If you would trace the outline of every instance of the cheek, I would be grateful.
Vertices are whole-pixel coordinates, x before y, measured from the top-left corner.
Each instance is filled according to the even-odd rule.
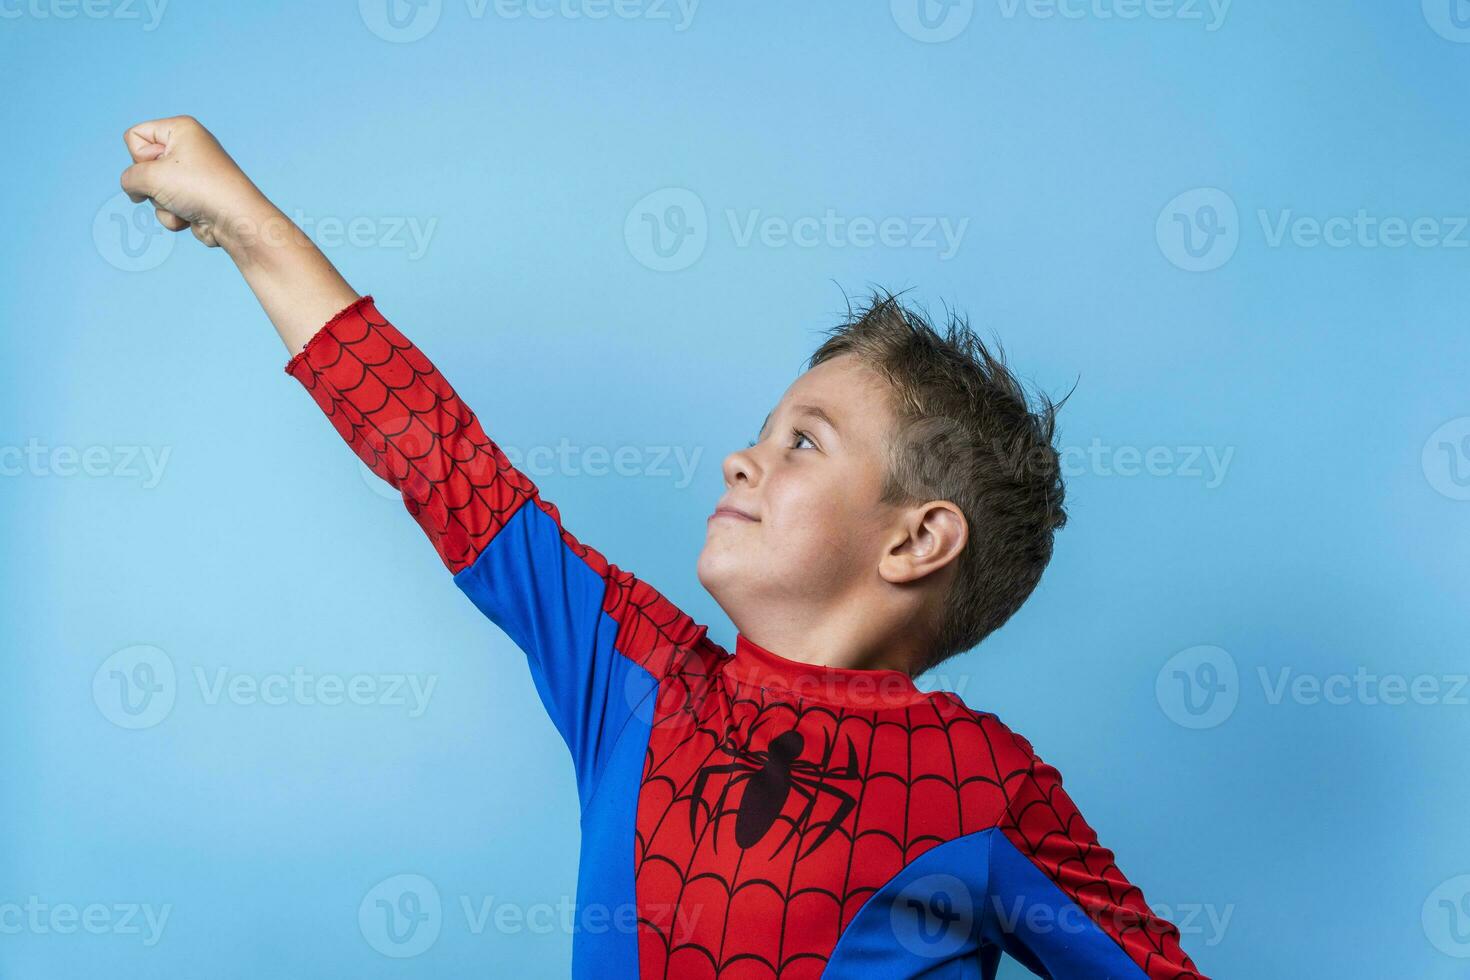
[[[819,478],[802,474],[804,478],[785,481],[778,487],[769,488],[766,504],[769,521],[762,525],[770,548],[780,554],[804,561],[810,565],[843,564],[860,554],[868,513],[863,507],[859,494],[849,488],[848,483],[833,474]]]

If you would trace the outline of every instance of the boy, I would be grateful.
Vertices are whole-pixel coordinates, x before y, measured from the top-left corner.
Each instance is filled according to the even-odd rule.
[[[1001,626],[1036,586],[1065,513],[1052,436],[1055,405],[1033,414],[1017,381],[968,331],[955,326],[943,337],[887,296],[834,332],[768,416],[756,441],[724,460],[725,493],[709,518],[697,575],[738,628],[733,655],[653,588],[577,541],[527,477],[513,467],[434,365],[273,206],[197,121],[187,116],[140,123],[124,135],[134,161],[121,178],[133,201],[152,200],[161,223],[230,253],[292,354],[284,369],[302,384],[361,460],[398,490],[462,591],[525,651],[539,695],[571,752],[583,816],[573,973],[580,977],[993,977],[1004,951],[1038,974],[1058,978],[1200,978],[1171,924],[1153,916],[1063,791],[1058,773],[994,715],[967,708],[955,694],[920,692],[912,678]],[[608,927],[613,910],[637,908],[637,929]]]

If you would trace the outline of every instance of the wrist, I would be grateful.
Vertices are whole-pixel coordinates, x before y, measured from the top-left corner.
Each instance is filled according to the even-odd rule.
[[[264,197],[244,199],[240,204],[221,209],[213,223],[215,240],[238,263],[257,263],[288,248],[301,245],[306,239],[304,233],[282,212]]]

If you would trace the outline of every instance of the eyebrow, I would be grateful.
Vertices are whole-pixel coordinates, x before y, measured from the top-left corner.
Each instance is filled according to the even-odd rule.
[[[810,404],[799,404],[791,406],[793,414],[811,416],[821,421],[840,434],[840,428],[829,414],[819,406]],[[757,436],[763,436],[771,419],[768,413]]]

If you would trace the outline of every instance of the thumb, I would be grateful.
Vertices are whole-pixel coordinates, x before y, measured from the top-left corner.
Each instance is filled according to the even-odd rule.
[[[141,161],[131,165],[122,172],[121,186],[135,204],[153,196],[157,186],[159,163],[152,161]]]

